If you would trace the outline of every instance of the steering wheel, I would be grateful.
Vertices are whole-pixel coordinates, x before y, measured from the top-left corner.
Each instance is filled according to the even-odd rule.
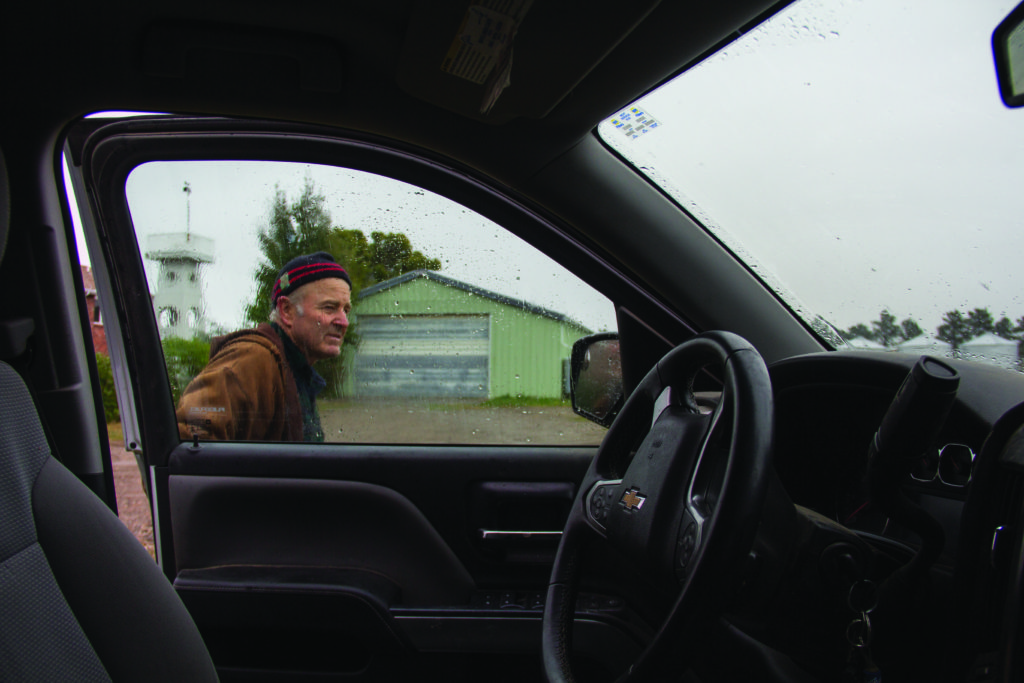
[[[585,477],[570,512],[552,570],[542,622],[542,651],[545,673],[551,683],[569,683],[575,680],[570,667],[571,634],[583,549],[592,542],[605,543],[618,550],[643,577],[676,599],[650,643],[619,681],[651,680],[669,651],[678,656],[679,638],[720,612],[733,589],[741,582],[766,498],[773,445],[773,396],[767,368],[759,353],[743,338],[728,332],[708,332],[678,346],[661,359],[631,395],[610,428]],[[705,366],[719,366],[723,383],[721,399],[712,411],[701,410],[693,392],[694,380]]]

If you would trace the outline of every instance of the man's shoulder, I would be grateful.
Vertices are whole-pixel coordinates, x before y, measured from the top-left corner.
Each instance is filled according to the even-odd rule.
[[[264,323],[256,327],[239,330],[224,336],[215,337],[211,343],[211,356],[215,356],[227,347],[239,344],[258,344],[265,347],[281,350],[283,345],[277,333],[271,325]]]
[[[284,358],[282,343],[273,328],[266,324],[262,324],[256,328],[240,330],[226,336],[217,338],[212,346],[211,359],[211,364],[230,358],[235,359],[250,358],[254,360],[259,359],[265,361],[272,359],[275,363],[281,363]]]

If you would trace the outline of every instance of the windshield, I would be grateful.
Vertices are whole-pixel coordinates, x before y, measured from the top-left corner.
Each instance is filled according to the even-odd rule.
[[[601,125],[599,135],[675,199],[750,268],[830,344],[930,351],[970,358],[974,342],[981,356],[1013,367],[1017,361],[1017,341],[1024,330],[1023,269],[1024,110],[1006,109],[1000,99],[991,50],[991,32],[1018,0],[892,2],[888,0],[853,0],[798,2]]]

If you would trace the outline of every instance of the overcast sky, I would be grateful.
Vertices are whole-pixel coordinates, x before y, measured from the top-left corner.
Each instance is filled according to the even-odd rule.
[[[604,134],[626,154],[666,179],[684,203],[717,228],[725,241],[756,257],[760,268],[786,285],[807,308],[841,327],[874,320],[885,307],[900,318],[913,317],[931,332],[948,309],[988,307],[994,315],[1024,316],[1024,267],[1024,110],[1005,109],[999,97],[991,49],[991,32],[1019,0],[847,0],[801,3],[680,78],[678,86],[665,88],[641,102],[662,125],[633,141],[612,128]]]

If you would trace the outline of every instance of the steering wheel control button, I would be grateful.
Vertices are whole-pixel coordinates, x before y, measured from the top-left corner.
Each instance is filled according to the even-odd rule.
[[[697,543],[697,524],[691,521],[682,531],[679,536],[677,543],[675,572],[678,579],[682,580],[686,578],[689,568]]]
[[[646,500],[646,496],[641,495],[638,488],[632,487],[624,493],[620,501],[624,508],[628,511],[640,510],[643,506]]]
[[[615,488],[619,485],[619,481],[609,483],[601,483],[594,487],[591,493],[589,500],[588,509],[591,519],[603,528],[604,528],[611,508],[613,504],[615,493]]]

